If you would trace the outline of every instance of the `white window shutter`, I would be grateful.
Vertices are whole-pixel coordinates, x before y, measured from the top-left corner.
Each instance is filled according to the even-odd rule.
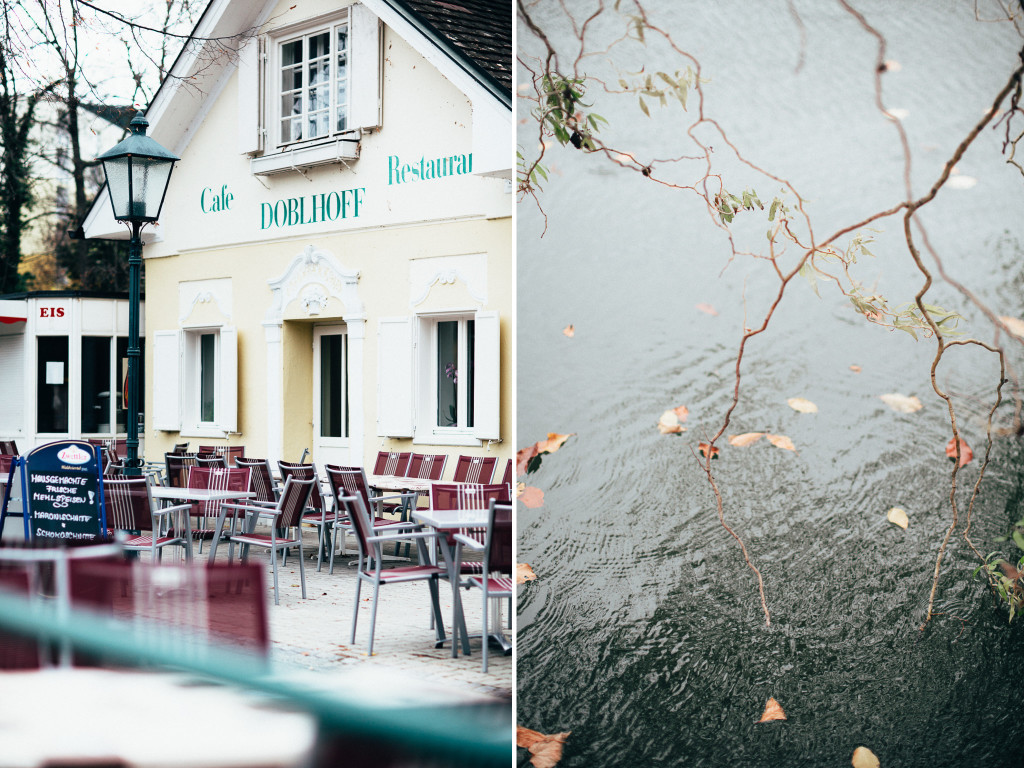
[[[155,429],[166,431],[179,431],[181,427],[180,379],[182,344],[182,332],[175,330],[157,331],[153,334],[153,371],[152,375],[154,399],[153,404],[153,425]]]
[[[381,126],[382,50],[381,20],[361,2],[350,6],[350,25],[351,67],[349,124],[351,128],[374,128]]]
[[[475,342],[474,359],[475,363],[474,380],[474,419],[473,436],[481,440],[496,440],[500,438],[500,390],[501,386],[500,369],[500,323],[499,312],[485,311],[475,313]]]
[[[220,329],[219,394],[219,399],[216,404],[216,416],[217,424],[226,432],[232,433],[237,432],[238,377],[237,370],[237,329],[232,326],[225,326]]]
[[[265,42],[264,38],[251,38],[238,52],[238,151],[242,154],[255,154],[263,149],[261,118],[262,88],[261,70],[263,66],[263,58],[262,53]]]
[[[413,437],[413,372],[412,323],[409,317],[395,318],[381,318],[378,322],[378,362],[377,435],[385,437]]]

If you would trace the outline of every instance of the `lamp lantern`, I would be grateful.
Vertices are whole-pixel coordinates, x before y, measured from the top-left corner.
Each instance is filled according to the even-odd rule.
[[[165,197],[174,163],[179,159],[146,134],[149,123],[142,112],[138,111],[129,126],[130,135],[97,158],[102,162],[109,196],[115,219],[128,225],[131,233],[129,253],[129,322],[127,399],[128,404],[125,472],[129,475],[141,474],[141,461],[138,455],[138,426],[140,405],[139,380],[141,350],[139,341],[140,279],[142,260],[141,228],[158,219]]]

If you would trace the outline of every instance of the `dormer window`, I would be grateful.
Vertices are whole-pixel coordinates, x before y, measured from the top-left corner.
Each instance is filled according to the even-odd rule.
[[[256,174],[285,173],[308,167],[358,159],[361,136],[381,126],[381,20],[361,3],[355,3],[344,10],[273,29],[248,43],[240,52],[238,85],[239,103],[239,150],[251,158],[251,171]]]
[[[279,144],[284,145],[301,141],[322,138],[348,129],[349,27],[347,21],[281,42],[278,51],[280,82]]]

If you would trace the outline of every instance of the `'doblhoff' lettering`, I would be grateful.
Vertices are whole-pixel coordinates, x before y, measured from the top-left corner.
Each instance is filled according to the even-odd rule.
[[[270,203],[261,203],[261,229],[265,230],[274,227],[285,227],[359,217],[360,207],[364,202],[365,188],[350,189],[283,199]]]

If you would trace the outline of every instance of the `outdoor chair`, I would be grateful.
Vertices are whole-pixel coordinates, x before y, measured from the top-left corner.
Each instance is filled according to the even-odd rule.
[[[373,475],[401,476],[405,476],[411,457],[411,452],[395,452],[379,451],[377,457],[373,471]]]
[[[317,571],[321,571],[325,543],[329,543],[330,536],[336,516],[334,509],[328,509],[327,500],[321,492],[319,475],[314,464],[307,464],[278,461],[283,482],[290,477],[295,477],[299,479],[314,479],[315,483],[307,505],[307,511],[303,514],[302,523],[316,528],[318,533]]]
[[[200,452],[196,458],[196,467],[217,467],[227,469],[228,467],[227,459],[223,455],[216,453],[206,453]]]
[[[270,504],[276,504],[279,494],[279,488],[274,478],[268,459],[237,457],[235,461],[236,468],[248,468],[250,472],[250,485],[248,490],[257,494],[248,501]]]
[[[387,500],[400,499],[399,506],[405,510],[414,500],[417,493],[396,494],[384,496],[371,496],[366,476],[362,467],[351,467],[327,464],[325,468],[329,485],[334,501],[334,508],[337,513],[334,528],[340,527],[344,530],[351,529],[352,524],[346,515],[341,513],[338,500],[341,496],[350,495],[358,496],[367,510],[375,510]],[[409,522],[405,514],[397,520],[374,514],[371,524],[376,529],[390,528],[395,531],[408,529],[417,526]],[[335,548],[332,544],[331,551],[330,572],[333,573],[333,562]]]
[[[191,540],[187,537],[189,503],[160,508],[155,505],[150,494],[150,479],[143,477],[105,479],[103,485],[106,513],[106,523],[109,530],[128,532],[121,544],[127,551],[150,552],[154,562],[162,560],[162,550],[168,546],[182,546],[189,561],[192,557]]]
[[[0,630],[0,670],[24,670],[40,668],[44,653],[38,642],[28,637]],[[31,589],[29,573],[23,570],[6,569],[0,569],[0,588],[3,592],[28,597]]]
[[[176,443],[171,453],[178,454],[184,454],[188,452],[188,448],[189,444],[190,443],[186,442],[182,443]]]
[[[200,445],[198,451],[201,454],[214,454],[224,457],[227,467],[237,466],[236,463],[237,458],[244,457],[244,446],[233,445],[217,446],[206,446]]]
[[[506,488],[506,491],[499,500],[502,503],[511,503],[512,499],[513,471],[513,459],[508,459],[504,473],[501,482]]]
[[[410,458],[409,464],[405,475],[412,478],[438,480],[442,478],[448,454],[423,454],[413,453]]]
[[[486,484],[491,482],[497,460],[497,457],[475,457],[460,455],[456,465],[453,482],[480,483]]]
[[[165,468],[167,485],[170,487],[187,487],[187,481],[189,470],[196,466],[196,454],[183,454],[165,453]]]
[[[507,598],[509,602],[508,615],[511,623],[513,587],[512,578],[513,556],[512,533],[512,504],[499,503],[492,499],[488,506],[488,525],[483,543],[472,537],[456,534],[455,562],[459,568],[464,547],[482,553],[482,573],[470,577],[462,584],[468,588],[475,587],[481,589],[483,598],[483,621],[482,644],[483,673],[488,672],[489,620],[490,599],[495,598]],[[457,633],[461,622],[453,620],[453,633]],[[453,647],[457,645],[458,638],[453,636]]]
[[[364,581],[373,585],[373,591],[368,655],[372,656],[379,588],[383,584],[398,583],[421,580],[427,580],[432,606],[432,616],[438,627],[438,637],[443,636],[443,626],[440,610],[438,578],[445,573],[445,569],[429,563],[426,541],[435,537],[435,533],[423,531],[420,526],[418,531],[390,532],[381,533],[379,528],[374,527],[361,495],[341,495],[337,498],[339,509],[351,522],[351,528],[357,541],[358,555],[356,590],[350,642],[355,644],[361,586]],[[383,569],[382,545],[389,541],[407,540],[416,539],[421,564]]]
[[[431,508],[436,510],[487,509],[490,502],[499,500],[506,487],[502,484],[463,484],[434,484],[430,490]],[[456,544],[456,535],[470,538],[482,546],[485,540],[486,528],[464,528],[446,534],[447,543],[454,548]],[[475,575],[483,572],[483,563],[475,561],[460,562],[458,573]]]
[[[250,484],[250,472],[248,468],[232,468],[209,466],[198,466],[189,471],[187,487],[193,489],[205,489],[239,491],[247,491]],[[199,527],[189,528],[192,539],[200,542],[199,551],[202,552],[202,542],[213,538],[216,532],[215,528],[209,526],[216,524],[223,501],[212,500],[193,503],[189,518],[199,517]]]
[[[315,479],[299,479],[293,476],[288,478],[281,492],[279,501],[272,507],[260,505],[224,503],[223,508],[237,517],[242,514],[248,517],[243,532],[231,534],[228,541],[242,545],[242,561],[247,562],[248,546],[264,547],[269,549],[274,583],[275,605],[279,605],[278,552],[283,552],[292,547],[298,547],[302,599],[306,599],[306,588],[302,544],[301,525],[303,514],[308,504],[311,493],[316,483]],[[261,517],[271,526],[268,534],[255,532],[255,525]],[[288,536],[289,529],[294,529],[294,535]]]

